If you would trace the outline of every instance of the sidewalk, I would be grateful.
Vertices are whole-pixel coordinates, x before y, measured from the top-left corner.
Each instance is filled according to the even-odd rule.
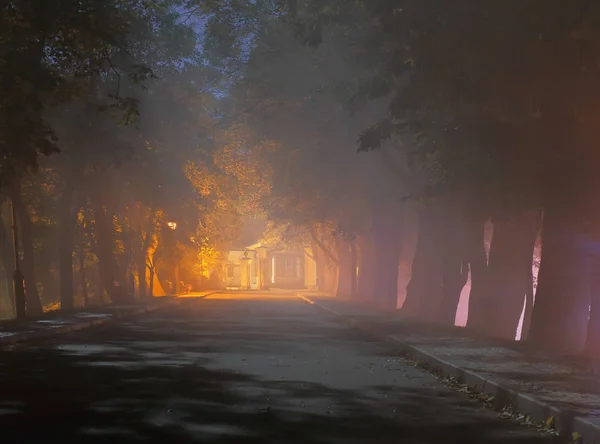
[[[301,293],[301,298],[339,317],[372,337],[389,343],[430,371],[443,375],[447,382],[466,392],[476,391],[487,395],[482,398],[495,408],[507,414],[515,413],[518,419],[536,422],[541,421],[555,428],[563,436],[581,436],[577,443],[600,444],[600,378],[572,362],[562,362],[525,350],[523,344],[477,338],[465,329],[441,327],[419,324],[402,318],[396,313],[385,313],[317,294]]]
[[[41,339],[58,334],[71,332],[105,324],[109,322],[154,311],[181,302],[179,297],[156,297],[147,302],[128,305],[116,306],[112,305],[79,310],[72,310],[65,312],[58,311],[48,312],[34,319],[0,321],[0,346],[15,344],[21,342]],[[194,293],[193,297],[205,297],[215,292]]]

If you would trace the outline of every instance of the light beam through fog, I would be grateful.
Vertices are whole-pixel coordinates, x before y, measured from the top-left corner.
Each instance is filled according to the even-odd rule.
[[[353,319],[353,328],[364,331],[367,318],[378,336],[421,346],[431,368],[452,366],[502,381],[545,404],[590,415],[600,401],[592,377],[600,360],[600,214],[597,203],[600,192],[600,2],[529,0],[523,8],[510,1],[234,0],[76,0],[47,1],[15,0],[0,3],[0,321],[20,321],[0,324],[0,342],[12,348],[3,351],[7,427],[17,428],[23,442],[40,442],[50,429],[62,433],[62,441],[115,434],[165,442],[227,435],[304,442],[342,442],[371,437],[374,423],[387,443],[412,435],[424,442],[494,441],[508,426],[489,411],[464,422],[454,414],[462,396],[430,379],[425,386],[392,375],[427,375],[419,362],[388,363],[376,346],[335,325],[330,315]],[[577,442],[600,442],[594,418],[581,420],[564,411],[542,426],[546,437],[559,432]],[[516,401],[502,414],[532,424],[547,419],[547,408],[537,417]],[[139,344],[176,345],[181,360],[162,350],[136,363]],[[504,397],[483,396],[463,389],[490,408]],[[39,400],[63,399],[58,417]],[[209,416],[233,427],[198,424]],[[447,426],[422,419],[452,417]],[[61,386],[61,381],[77,382],[76,389]],[[212,404],[191,405],[208,396]],[[106,329],[84,332],[101,323]],[[327,422],[336,433],[322,431]]]

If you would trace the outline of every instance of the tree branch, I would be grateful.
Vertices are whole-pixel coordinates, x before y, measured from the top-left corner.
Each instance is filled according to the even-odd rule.
[[[307,248],[303,248],[303,250],[306,256],[307,256],[312,259],[316,262],[317,260],[314,255],[310,254],[306,249]]]
[[[333,263],[338,267],[339,263],[337,259],[332,253],[323,243],[318,237],[316,230],[313,225],[310,228],[310,233],[312,238],[322,251],[331,259]]]

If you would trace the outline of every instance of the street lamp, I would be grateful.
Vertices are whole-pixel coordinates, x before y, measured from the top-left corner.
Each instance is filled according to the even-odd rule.
[[[177,259],[174,272],[174,291],[175,295],[181,294],[180,293],[180,276],[179,278],[180,270],[180,266],[179,259]],[[166,224],[169,229],[173,231],[177,230],[177,223],[172,221],[170,221],[166,223]]]

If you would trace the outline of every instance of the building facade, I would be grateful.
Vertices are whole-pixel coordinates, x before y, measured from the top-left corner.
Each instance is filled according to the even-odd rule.
[[[285,251],[272,249],[258,245],[254,245],[242,250],[231,250],[223,264],[223,275],[225,280],[224,284],[227,289],[238,290],[256,290],[272,288],[289,289],[311,289],[317,287],[316,276],[316,265],[309,252],[298,250]]]

